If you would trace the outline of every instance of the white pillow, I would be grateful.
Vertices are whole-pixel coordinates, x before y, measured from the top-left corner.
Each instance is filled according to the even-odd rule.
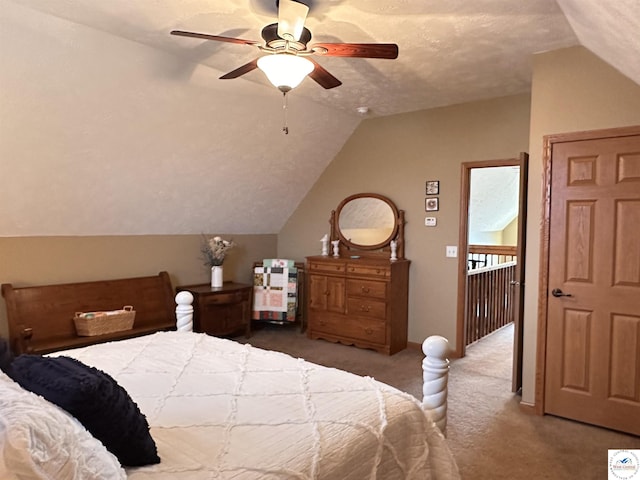
[[[43,398],[24,389],[5,374],[0,371],[0,478],[10,480],[26,479],[105,480],[113,480],[126,479],[126,474],[116,458],[74,418],[66,412]]]

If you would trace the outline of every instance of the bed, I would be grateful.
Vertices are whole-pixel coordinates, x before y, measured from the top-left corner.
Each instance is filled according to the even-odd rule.
[[[75,347],[49,352],[46,356],[23,354],[9,360],[9,366],[17,366],[26,360],[38,362],[79,362],[73,368],[84,368],[110,379],[128,396],[144,421],[160,461],[142,465],[125,465],[107,448],[86,431],[92,429],[64,410],[23,388],[15,377],[0,372],[0,445],[4,451],[0,463],[0,478],[22,478],[14,472],[31,470],[26,478],[53,478],[46,468],[56,468],[56,478],[70,478],[154,480],[211,479],[459,479],[456,465],[443,435],[421,403],[413,397],[378,381],[310,363],[278,352],[268,351],[191,331],[188,292],[180,292],[172,330],[168,330],[165,316],[157,316],[159,331],[132,331],[90,340],[56,337],[55,344]],[[53,344],[38,334],[41,322],[68,321],[47,316],[32,315],[29,319],[20,316],[20,290],[3,284],[11,331],[17,325],[20,330],[11,334],[27,352],[38,349],[25,340],[23,329],[29,328],[38,345]],[[107,404],[102,411],[110,424],[118,424],[121,408],[113,412]],[[167,296],[163,280],[156,289],[145,288],[145,295]],[[136,301],[121,292],[114,302],[135,305]],[[85,292],[108,287],[100,281],[77,291]],[[126,279],[135,297],[137,280]],[[23,298],[37,298],[33,290]]]

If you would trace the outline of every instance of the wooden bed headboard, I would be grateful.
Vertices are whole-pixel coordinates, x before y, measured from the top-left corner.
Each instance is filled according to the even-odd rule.
[[[41,354],[63,349],[85,346],[91,344],[143,335],[157,331],[176,329],[176,323],[174,294],[168,273],[164,271],[155,276],[41,286],[15,287],[11,284],[2,284],[1,291],[6,303],[10,344],[15,354],[26,353],[34,353]],[[94,336],[82,337],[77,335],[73,318],[76,312],[104,311],[121,309],[126,305],[132,305],[136,313],[133,328],[129,330]]]

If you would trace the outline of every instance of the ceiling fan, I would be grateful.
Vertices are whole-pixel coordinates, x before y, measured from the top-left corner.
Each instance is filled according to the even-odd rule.
[[[315,56],[322,56],[395,59],[398,55],[398,45],[389,43],[317,43],[309,45],[312,35],[304,25],[309,10],[308,6],[293,0],[280,0],[278,6],[278,22],[265,26],[262,30],[264,45],[257,41],[178,30],[170,31],[174,35],[254,46],[266,54],[220,77],[222,79],[235,79],[258,68],[264,72],[273,85],[285,94],[300,83],[307,75],[325,89],[332,89],[343,83],[310,57]]]

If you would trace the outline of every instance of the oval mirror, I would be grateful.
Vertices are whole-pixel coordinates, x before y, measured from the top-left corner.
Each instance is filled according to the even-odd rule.
[[[337,217],[338,231],[342,241],[349,245],[360,248],[373,249],[387,246],[396,234],[398,213],[394,204],[383,196],[375,194],[358,194],[347,198],[343,201],[336,212]]]

